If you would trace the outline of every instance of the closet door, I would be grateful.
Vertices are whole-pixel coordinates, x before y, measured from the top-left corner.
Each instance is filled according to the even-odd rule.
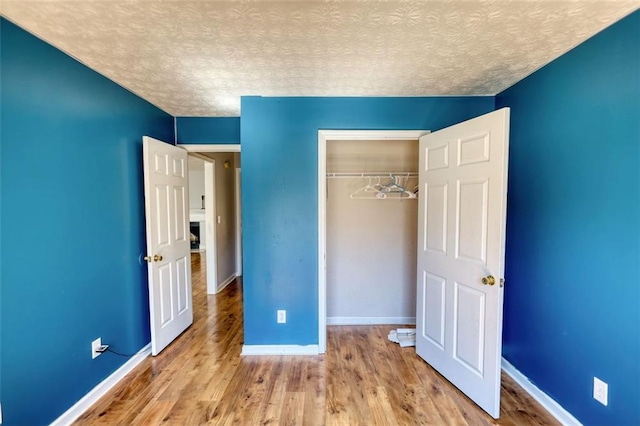
[[[419,180],[420,190],[418,236],[417,315],[416,351],[419,355],[494,418],[499,418],[503,301],[504,249],[505,245],[509,108],[505,108],[424,136],[420,138]]]

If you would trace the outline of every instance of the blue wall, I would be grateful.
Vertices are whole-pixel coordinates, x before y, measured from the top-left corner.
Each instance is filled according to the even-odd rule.
[[[55,419],[127,360],[107,353],[92,361],[89,343],[97,337],[123,353],[134,353],[150,341],[146,268],[137,261],[145,246],[141,137],[146,134],[169,142],[173,140],[173,118],[66,55],[3,19],[1,25],[1,228],[1,252],[2,399],[4,424],[45,424]]]
[[[539,387],[585,424],[640,425],[640,13],[636,12],[497,96],[496,107],[511,106],[511,129],[504,332],[504,356]],[[609,405],[605,408],[592,398],[593,375],[609,383]]]
[[[176,117],[177,138],[179,144],[240,144],[240,117]]]
[[[494,97],[450,98],[277,98],[243,97],[241,126],[243,175],[243,251],[245,334],[245,345],[288,344],[306,345],[318,343],[317,254],[318,213],[317,198],[317,142],[319,129],[424,129],[435,130],[493,110]],[[276,324],[276,309],[287,309],[287,324]]]

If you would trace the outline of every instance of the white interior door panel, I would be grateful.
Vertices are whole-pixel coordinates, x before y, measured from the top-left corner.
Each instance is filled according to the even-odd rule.
[[[509,109],[505,108],[424,136],[420,138],[420,195],[418,237],[417,329],[416,350],[420,356],[486,411],[496,419],[499,415],[503,287],[506,211]]]

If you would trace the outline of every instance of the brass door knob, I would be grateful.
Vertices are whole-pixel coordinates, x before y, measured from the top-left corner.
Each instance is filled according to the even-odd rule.
[[[482,283],[485,285],[493,286],[496,282],[495,278],[493,276],[489,275],[490,276],[484,277],[482,279]]]
[[[155,256],[154,254],[153,261],[155,261],[156,262],[164,260],[162,259],[164,258],[160,255],[156,254]]]

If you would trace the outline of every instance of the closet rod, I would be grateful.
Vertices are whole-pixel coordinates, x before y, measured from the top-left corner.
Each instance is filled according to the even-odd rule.
[[[346,172],[343,173],[339,172],[334,173],[327,173],[326,176],[328,178],[342,178],[365,177],[418,177],[418,172],[360,172],[362,173]]]

